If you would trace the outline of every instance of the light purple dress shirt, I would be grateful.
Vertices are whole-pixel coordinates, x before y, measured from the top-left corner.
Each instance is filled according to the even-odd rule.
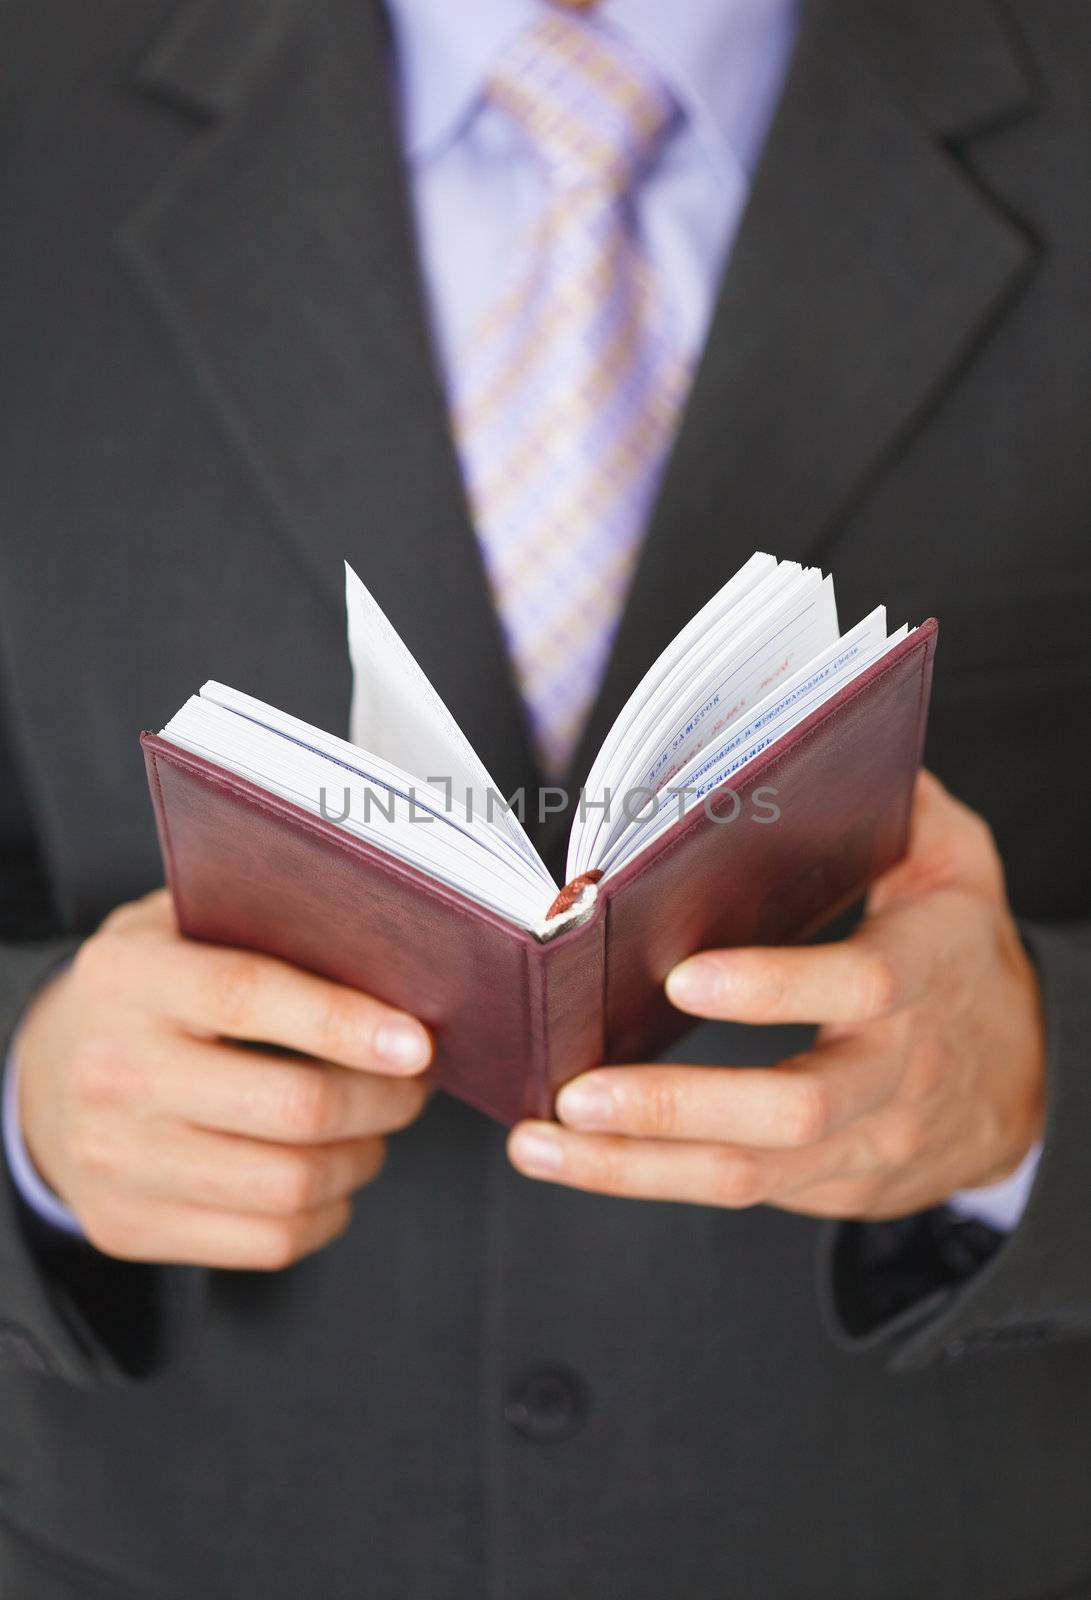
[[[749,193],[750,183],[778,99],[795,38],[799,0],[690,0],[674,5],[658,0],[601,0],[595,12],[660,70],[682,113],[634,198],[634,223],[673,312],[686,355],[698,356],[705,339],[719,280]],[[394,40],[393,68],[426,298],[441,371],[450,373],[495,284],[495,262],[509,260],[543,200],[542,179],[533,152],[514,122],[482,98],[486,75],[510,38],[540,13],[544,0],[476,0],[471,11],[445,0],[387,0]],[[46,1222],[77,1235],[80,1224],[37,1175],[21,1140],[17,1108],[17,1062],[12,1051],[4,1085],[3,1132],[8,1165],[25,1200]],[[1015,1227],[1025,1205],[1038,1159],[1036,1150],[1008,1181],[952,1196],[951,1208],[1003,1230]]]

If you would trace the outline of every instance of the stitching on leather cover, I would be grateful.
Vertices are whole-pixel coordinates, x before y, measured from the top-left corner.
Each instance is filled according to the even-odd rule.
[[[917,760],[918,768],[923,750],[924,729],[923,725],[925,693],[925,681],[929,664],[932,658],[934,646],[930,649],[927,642],[922,652],[916,719],[917,751]]]
[[[533,972],[531,964],[531,949],[529,944],[523,944],[521,954],[524,988],[529,998],[530,1035],[527,1044],[528,1054],[533,1061],[532,1080],[536,1087],[546,1077],[541,1056],[544,1049],[548,1061],[548,1047],[545,1043],[548,1019],[545,1001],[545,984],[541,961],[549,959],[545,954],[536,962]],[[535,1039],[541,1042],[535,1050]]]
[[[180,886],[180,876],[177,870],[166,805],[159,768],[158,751],[150,751],[157,815],[160,823],[167,861],[169,885],[176,908],[181,916],[182,896]]]

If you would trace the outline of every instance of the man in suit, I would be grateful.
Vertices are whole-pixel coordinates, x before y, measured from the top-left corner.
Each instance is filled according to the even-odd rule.
[[[6,1178],[0,1191],[0,1597],[335,1596],[757,1595],[1028,1600],[1091,1589],[1091,1297],[1087,1058],[1091,1028],[1091,858],[1087,849],[1091,298],[1091,20],[1080,2],[837,0],[663,8],[622,0],[550,14],[531,0],[491,0],[467,13],[420,0],[114,0],[91,7],[39,0],[10,6],[3,25],[0,574]],[[637,675],[753,548],[835,567],[843,613],[939,614],[943,631],[929,746],[907,862],[880,882],[858,929],[813,951],[707,952],[671,975],[671,997],[702,1019],[668,1062],[589,1073],[560,1099],[561,1122],[504,1130],[420,1083],[430,1044],[415,1019],[274,962],[181,941],[165,893],[135,739],[212,675],[336,731],[349,706],[337,587],[342,557],[353,559],[505,792],[556,774],[575,786]],[[549,559],[579,597],[559,613],[582,666],[565,675],[521,575]],[[565,469],[515,514],[511,449],[558,436]],[[515,436],[488,437],[486,333],[510,339],[493,368]],[[584,443],[593,420],[621,465],[605,482]],[[555,861],[558,823],[537,838]]]

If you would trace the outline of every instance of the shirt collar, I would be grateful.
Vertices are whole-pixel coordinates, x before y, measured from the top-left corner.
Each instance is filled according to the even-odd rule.
[[[596,14],[626,36],[660,71],[696,131],[717,162],[752,171],[764,133],[763,87],[776,81],[793,38],[798,0],[690,0],[668,5],[662,0],[601,0]],[[472,8],[447,0],[386,0],[392,26],[404,151],[410,162],[421,164],[438,155],[458,135],[477,109],[488,73],[510,38],[541,13],[544,0],[473,0]]]
[[[410,161],[423,163],[438,155],[458,135],[479,104],[488,73],[511,37],[530,23],[541,8],[541,0],[472,0],[472,5],[460,5],[450,0],[386,0],[393,33],[395,81],[399,98],[404,152]]]

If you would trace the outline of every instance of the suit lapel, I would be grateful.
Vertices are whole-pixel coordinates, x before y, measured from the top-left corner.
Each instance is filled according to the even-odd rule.
[[[377,0],[311,5],[295,0],[190,0],[142,65],[141,88],[191,115],[196,123],[188,152],[130,222],[126,242],[145,287],[170,327],[190,369],[261,491],[278,530],[331,602],[331,627],[343,626],[343,559],[356,565],[506,793],[534,776],[521,708],[467,512],[428,339],[388,89],[385,22]]]

